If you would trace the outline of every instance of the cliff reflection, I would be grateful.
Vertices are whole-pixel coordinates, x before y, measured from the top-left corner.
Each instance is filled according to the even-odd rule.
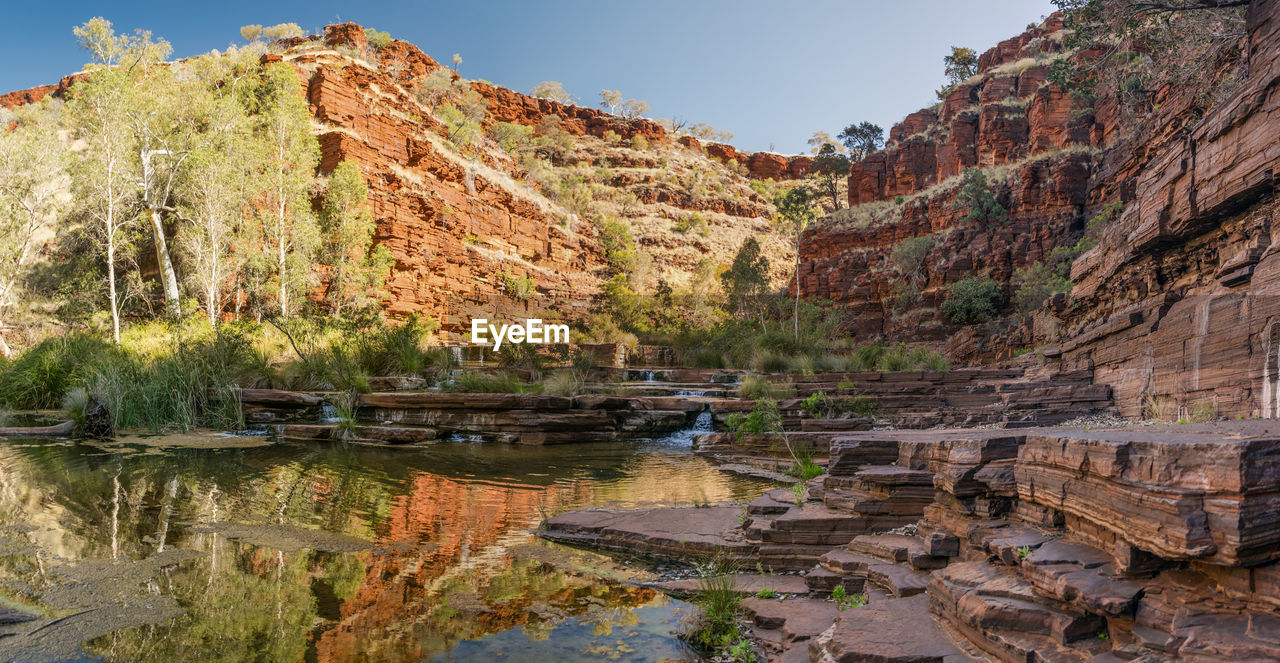
[[[421,452],[293,443],[248,449],[133,448],[121,450],[54,443],[0,445],[0,578],[4,599],[39,608],[49,619],[1,629],[0,647],[38,657],[81,646],[110,660],[293,661],[458,659],[485,649],[548,643],[535,660],[599,659],[650,660],[680,652],[668,633],[678,607],[650,591],[621,583],[621,572],[604,558],[537,542],[531,533],[547,514],[578,506],[682,503],[744,499],[758,494],[762,484],[720,473],[699,459],[665,450],[623,444],[542,448],[442,444]],[[95,576],[81,571],[105,560],[110,573]]]

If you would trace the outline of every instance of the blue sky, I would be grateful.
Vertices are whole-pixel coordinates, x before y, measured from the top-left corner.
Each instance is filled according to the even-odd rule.
[[[942,83],[942,58],[954,43],[983,51],[1052,11],[1050,0],[652,0],[622,2],[615,0],[421,0],[402,2],[262,1],[101,3],[70,0],[56,3],[22,2],[8,8],[0,39],[0,92],[48,83],[78,69],[86,59],[71,34],[72,27],[98,14],[107,17],[120,32],[143,27],[171,41],[179,58],[225,47],[237,39],[241,24],[293,22],[318,32],[324,24],[352,20],[413,43],[445,63],[455,51],[465,58],[459,73],[525,91],[541,80],[558,80],[585,105],[596,105],[600,88],[619,89],[626,96],[649,101],[651,118],[676,116],[731,131],[740,149],[803,152],[814,130],[836,133],[848,123],[869,120],[887,129],[908,113],[934,101],[933,91]]]

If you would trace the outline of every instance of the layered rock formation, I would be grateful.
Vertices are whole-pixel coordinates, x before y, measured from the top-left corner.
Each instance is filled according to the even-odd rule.
[[[394,40],[376,50],[367,43],[362,26],[350,23],[328,26],[323,35],[281,40],[263,60],[293,64],[314,116],[314,126],[322,151],[321,176],[345,159],[359,164],[368,184],[370,205],[377,222],[375,241],[391,249],[395,262],[387,284],[386,311],[395,318],[416,312],[438,318],[447,334],[463,334],[472,318],[539,317],[576,320],[587,316],[598,294],[604,258],[591,217],[603,214],[626,219],[642,253],[651,258],[644,287],[653,288],[659,279],[679,288],[705,258],[728,264],[746,236],[760,236],[780,284],[793,257],[784,240],[771,236],[769,200],[747,187],[749,174],[782,180],[807,173],[807,158],[739,154],[730,146],[719,146],[721,155],[731,152],[746,170],[729,167],[732,160],[708,155],[695,138],[676,143],[658,123],[642,118],[622,118],[600,110],[536,98],[481,81],[464,82],[487,103],[484,128],[502,122],[536,126],[552,115],[560,119],[559,128],[573,138],[571,151],[556,162],[556,178],[582,181],[581,187],[592,199],[590,213],[558,204],[556,186],[536,182],[516,158],[485,136],[470,148],[452,144],[442,123],[412,92],[423,78],[443,67],[412,44]],[[9,108],[64,94],[76,75],[55,84],[0,96],[0,107]],[[697,232],[675,231],[695,213],[702,215]],[[533,293],[515,292],[510,283],[518,280],[532,282]],[[636,150],[628,140],[643,137],[651,147]]]
[[[1113,386],[1122,415],[1188,416],[1192,410],[1235,416],[1276,416],[1280,411],[1280,326],[1271,331],[1277,313],[1271,231],[1277,212],[1274,172],[1280,152],[1276,107],[1280,34],[1275,0],[1256,0],[1248,8],[1241,80],[1205,111],[1193,87],[1156,90],[1154,114],[1141,120],[1123,115],[1116,100],[1103,93],[1094,109],[1045,80],[1044,58],[1061,43],[1061,21],[1052,16],[1044,25],[983,53],[979,76],[955,87],[941,105],[912,114],[894,128],[887,148],[855,165],[848,184],[851,208],[808,230],[802,246],[801,294],[837,301],[853,313],[855,334],[947,344],[948,353],[960,363],[1008,359],[1016,349],[1042,348],[1042,356],[1069,369],[1093,369],[1099,382]],[[949,285],[974,273],[991,276],[1011,295],[1013,271],[1042,260],[1056,247],[1075,243],[1086,220],[1108,209],[1120,210],[1119,218],[1105,226],[1097,246],[1074,261],[1070,296],[1053,298],[1033,320],[1009,319],[992,328],[963,328],[950,324],[937,312]],[[960,222],[955,175],[966,167],[985,168],[996,199],[1009,210],[1009,224],[986,227]],[[906,275],[888,259],[894,246],[906,238],[930,236],[934,243],[918,272]]]
[[[1247,16],[1247,74],[1232,96],[1212,106],[1202,118],[1193,115],[1193,98],[1173,91],[1162,103],[1152,132],[1134,141],[1131,149],[1111,151],[1102,169],[1107,179],[1096,182],[1091,199],[1099,204],[1114,194],[1125,206],[1121,218],[1106,229],[1097,247],[1077,260],[1072,269],[1072,305],[1059,316],[1060,333],[1037,335],[1054,344],[1067,365],[1094,367],[1099,380],[1114,385],[1125,415],[1142,414],[1144,401],[1185,412],[1196,407],[1211,408],[1224,415],[1279,416],[1277,380],[1280,370],[1278,262],[1272,240],[1278,208],[1274,172],[1280,160],[1280,14],[1280,4],[1272,0],[1258,0],[1250,5]]]
[[[1280,494],[1280,442],[1263,421],[1243,424],[1092,431],[1075,429],[888,431],[848,433],[830,448],[829,474],[810,481],[801,498],[786,490],[771,491],[740,510],[730,506],[682,511],[570,512],[547,520],[545,537],[662,556],[725,556],[776,569],[804,570],[807,600],[754,600],[746,605],[759,643],[775,661],[1184,661],[1275,660],[1280,651],[1276,630],[1280,544],[1275,533],[1276,494]],[[862,594],[867,606],[834,610],[819,600],[840,587],[845,595]]]
[[[1048,82],[1049,58],[1061,47],[1062,21],[1054,14],[1044,24],[983,54],[978,76],[955,86],[939,105],[913,113],[892,128],[885,148],[854,164],[848,180],[848,208],[809,228],[802,241],[802,262],[799,283],[802,296],[829,299],[850,309],[855,334],[939,342],[954,332],[937,310],[950,284],[973,274],[987,274],[1001,283],[1008,283],[1016,269],[1044,259],[1056,247],[1072,241],[1081,224],[1098,153],[1091,145],[1092,109],[1078,105],[1064,90]],[[1007,222],[967,223],[967,209],[956,200],[961,192],[959,176],[967,168],[983,168],[997,201],[1009,211]],[[905,273],[889,259],[894,246],[906,239],[928,237],[933,243],[918,271]]]

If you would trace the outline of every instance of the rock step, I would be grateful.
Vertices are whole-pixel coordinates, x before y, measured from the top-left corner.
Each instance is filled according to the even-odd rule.
[[[852,594],[861,594],[865,592],[866,575],[856,575],[846,576],[828,569],[819,564],[808,571],[803,578],[809,591],[809,595],[815,598],[827,598],[837,586],[844,586],[847,593]]]
[[[917,537],[893,534],[856,535],[846,548],[851,552],[869,555],[897,564],[907,564],[914,570],[931,570],[945,567],[950,559],[944,556],[933,556],[928,553],[923,542]]]
[[[839,611],[838,606],[830,601],[803,598],[784,600],[751,598],[741,601],[742,609],[757,629],[776,631],[781,637],[776,640],[784,645],[805,641],[821,633],[831,626]]]
[[[769,491],[747,504],[748,513],[754,515],[777,515],[785,513],[796,506],[793,493],[788,489],[778,489]]]
[[[970,663],[977,660],[967,655],[950,642],[943,631],[930,615],[927,596],[920,595],[911,597],[870,601],[865,607],[840,611],[831,627],[812,640],[810,647],[811,660],[835,663]]]
[[[930,576],[875,557],[838,548],[825,554],[819,559],[819,564],[828,571],[846,578],[853,577],[862,577],[884,590],[893,597],[908,597],[923,593],[928,585]]]
[[[753,520],[746,528],[747,541],[757,541],[763,544],[845,545],[856,535],[866,532],[865,524],[843,512],[831,509],[820,503],[806,502],[801,506],[794,506],[785,513],[769,520]]]
[[[778,595],[806,595],[809,591],[805,578],[798,575],[781,575],[737,574],[732,585],[734,592],[744,596],[752,596],[766,590]],[[645,585],[669,594],[691,596],[699,594],[703,591],[703,580],[696,578],[649,583]]]
[[[961,562],[934,573],[927,589],[932,610],[954,630],[977,648],[1002,661],[1084,661],[1109,649],[1111,643],[1096,636],[1106,630],[1106,620],[1101,616],[1085,612],[1043,597],[1013,569],[981,562]]]
[[[1132,614],[1143,592],[1142,583],[1124,579],[1112,555],[1094,546],[1057,533],[1050,533],[1022,523],[1009,523],[998,526],[975,527],[969,531],[969,542],[1003,564],[1013,567],[1043,596],[1073,605],[1082,610],[1109,616],[1127,616]]]

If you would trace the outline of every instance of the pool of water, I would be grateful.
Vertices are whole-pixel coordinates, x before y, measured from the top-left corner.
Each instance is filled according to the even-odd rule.
[[[207,661],[657,661],[691,656],[673,635],[689,606],[637,585],[648,574],[641,566],[543,542],[533,535],[543,517],[586,505],[630,507],[749,500],[770,486],[758,480],[727,474],[688,452],[686,435],[665,441],[542,447],[449,443],[414,450],[379,448],[196,435],[138,438],[106,445],[51,441],[0,441],[0,658],[8,660]],[[40,615],[35,621],[4,625],[5,606]]]

